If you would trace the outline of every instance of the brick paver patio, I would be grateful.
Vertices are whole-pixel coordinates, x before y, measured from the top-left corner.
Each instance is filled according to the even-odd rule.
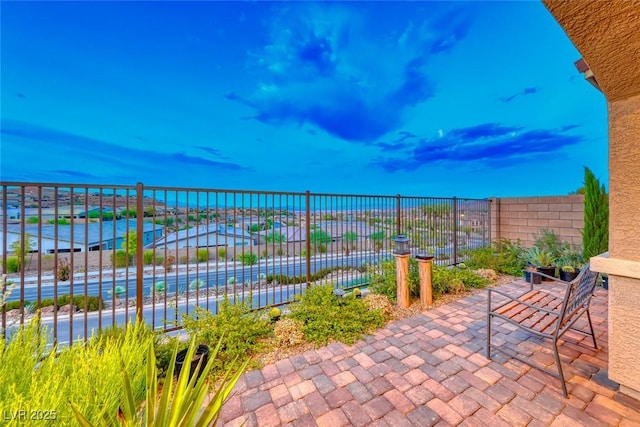
[[[486,330],[486,292],[481,292],[418,315],[392,323],[351,347],[338,343],[288,358],[243,375],[222,413],[221,424],[227,426],[373,426],[443,426],[450,425],[473,426],[640,426],[640,403],[618,392],[617,385],[607,379],[607,291],[598,288],[592,301],[591,312],[599,347],[596,351],[580,333],[568,332],[559,347],[570,398],[564,399],[557,379],[500,353],[495,353],[492,361],[484,357]],[[553,355],[547,343],[496,320],[494,343],[529,356],[538,363],[554,369]],[[509,292],[525,286],[524,281],[505,286]],[[582,320],[576,326],[586,327]],[[560,289],[556,285],[542,285]]]

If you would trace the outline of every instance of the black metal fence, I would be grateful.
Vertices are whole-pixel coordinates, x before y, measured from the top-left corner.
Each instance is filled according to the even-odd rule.
[[[154,327],[168,330],[179,328],[182,314],[192,312],[198,306],[215,312],[222,297],[243,298],[256,308],[286,304],[311,284],[329,282],[342,289],[367,285],[367,267],[391,257],[392,238],[399,234],[409,236],[413,253],[432,253],[440,264],[456,264],[464,260],[466,251],[489,244],[490,209],[488,200],[471,199],[249,191],[137,186],[108,186],[1,182],[2,214],[0,240],[2,272],[7,277],[1,292],[8,295],[1,309],[3,334],[13,325],[22,324],[40,308],[43,323],[49,326],[58,343],[89,337],[94,330],[125,322],[138,316]]]

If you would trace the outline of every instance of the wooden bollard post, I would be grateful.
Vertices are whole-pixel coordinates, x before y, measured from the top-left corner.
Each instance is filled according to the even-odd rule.
[[[397,292],[397,302],[399,307],[404,308],[408,308],[410,305],[410,299],[408,283],[409,269],[409,260],[410,254],[394,254],[396,261],[396,270]]]
[[[420,290],[420,298],[422,306],[425,307],[431,305],[433,302],[432,279],[432,264],[433,256],[424,256],[418,255],[416,258],[418,262],[419,266]]]

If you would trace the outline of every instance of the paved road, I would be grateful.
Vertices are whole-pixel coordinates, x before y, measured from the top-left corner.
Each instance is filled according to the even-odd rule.
[[[202,280],[202,287],[214,288],[228,284],[231,277],[235,279],[235,283],[240,284],[250,281],[254,282],[258,280],[260,274],[270,275],[275,274],[294,276],[306,274],[306,259],[279,259],[263,261],[251,266],[228,265],[215,269],[200,265],[199,271],[176,271],[166,274],[159,269],[155,278],[151,275],[145,276],[143,282],[143,291],[145,296],[152,294],[152,287],[159,282],[164,282],[166,290],[168,295],[175,294],[176,288],[180,291],[188,290],[190,284],[196,280]],[[130,269],[128,278],[105,278],[101,281],[96,279],[90,279],[85,282],[82,278],[74,278],[73,282],[59,282],[54,286],[53,281],[43,281],[42,285],[26,282],[24,286],[24,300],[36,302],[39,290],[41,299],[52,298],[56,292],[58,296],[71,293],[72,287],[74,295],[89,295],[94,296],[101,295],[106,300],[111,300],[113,289],[120,287],[123,292],[121,297],[127,299],[135,298],[136,292],[136,277],[135,269]],[[312,273],[324,268],[339,266],[360,266],[366,263],[376,262],[389,254],[360,253],[350,257],[336,256],[320,256],[312,258],[311,269]],[[7,300],[10,301],[19,300],[21,291],[19,283]]]

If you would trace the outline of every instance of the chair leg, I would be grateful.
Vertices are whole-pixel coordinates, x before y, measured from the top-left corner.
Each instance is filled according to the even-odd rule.
[[[553,346],[555,362],[557,366],[558,370],[558,376],[561,383],[562,388],[564,397],[568,399],[568,394],[565,382],[561,364],[557,346],[557,339],[553,339]]]
[[[593,342],[594,348],[596,349],[598,348],[597,345],[593,327],[590,315],[589,309],[587,309],[586,312],[590,330]]]

